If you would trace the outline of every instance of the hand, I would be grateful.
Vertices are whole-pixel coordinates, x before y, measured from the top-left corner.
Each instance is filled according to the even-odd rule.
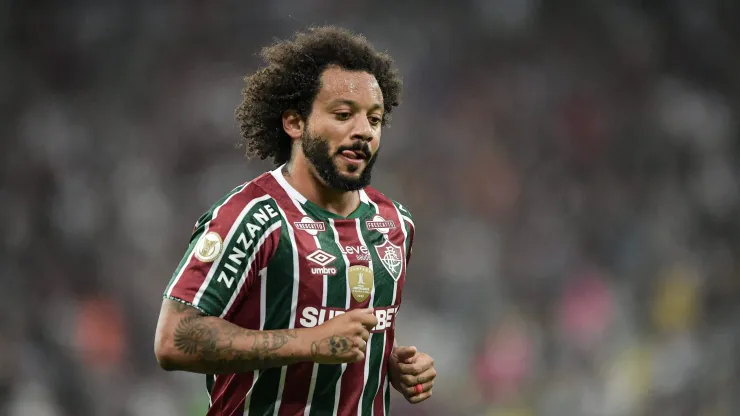
[[[367,341],[370,335],[370,330],[378,324],[372,309],[356,309],[337,316],[310,330],[312,330],[310,351],[312,360],[317,363],[326,364],[350,363],[364,360]]]
[[[389,374],[391,385],[405,397],[407,401],[413,404],[419,403],[427,399],[432,396],[432,388],[437,374],[434,365],[434,360],[427,354],[418,352],[416,347],[395,347],[391,355],[389,362]],[[417,385],[421,385],[421,391],[417,391]]]

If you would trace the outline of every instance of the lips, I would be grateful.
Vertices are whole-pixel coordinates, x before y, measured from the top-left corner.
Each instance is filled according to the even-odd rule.
[[[341,152],[342,155],[350,159],[363,160],[367,158],[366,154],[362,151],[356,150],[345,150]]]

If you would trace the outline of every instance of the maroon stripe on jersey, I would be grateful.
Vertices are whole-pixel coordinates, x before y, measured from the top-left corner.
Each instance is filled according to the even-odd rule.
[[[347,415],[356,415],[358,404],[364,389],[364,375],[365,363],[368,358],[367,356],[361,361],[347,364],[346,368],[342,376],[340,395],[337,410],[337,414],[342,416]],[[334,221],[339,241],[343,251],[347,247],[360,247],[362,243],[359,237],[355,220],[338,220]],[[369,261],[357,260],[359,250],[354,250],[347,255],[349,267],[358,265],[369,267]],[[362,303],[357,302],[350,293],[350,309],[363,308],[370,307],[370,296]],[[368,347],[366,354],[369,354],[370,350]],[[351,285],[348,281],[348,291]]]
[[[264,191],[252,181],[244,186],[241,190],[230,197],[225,203],[218,207],[218,211],[208,223],[206,232],[215,232],[225,239],[241,212],[253,199],[266,195]],[[212,267],[216,266],[216,262],[202,262],[192,253],[190,258],[180,271],[180,275],[169,291],[168,295],[190,303],[194,303],[194,299]]]
[[[247,274],[246,279],[231,307],[226,313],[223,318],[229,321],[238,323],[249,329],[260,330],[260,324],[259,320],[260,314],[260,300],[261,280],[260,278],[261,264],[264,268],[276,251],[278,247],[281,233],[281,228],[277,228],[269,235],[265,237],[265,241],[256,254],[249,270],[246,271]],[[244,306],[237,308],[243,303]]]
[[[404,253],[404,257],[408,258],[407,256],[403,233],[404,221],[392,201],[379,192],[371,188],[367,188],[366,192],[371,200],[378,206],[379,213],[385,220],[393,220],[397,225],[395,229],[391,230],[389,236],[393,242],[399,246]],[[373,402],[373,412],[376,416],[385,414],[384,404],[384,389],[387,377],[387,367],[388,361],[393,349],[395,338],[395,328],[391,328],[386,333],[386,340],[384,354],[385,359],[381,373],[379,386]],[[406,264],[405,264],[398,282],[396,282],[396,290],[392,305],[399,305],[401,300],[401,294],[405,279],[406,269]]]
[[[294,328],[301,328],[300,318],[304,309],[309,306],[318,307],[322,305],[323,293],[323,275],[312,275],[310,262],[303,260],[308,255],[320,247],[313,235],[305,231],[294,228],[295,239],[299,255],[299,268],[300,278],[294,324]],[[307,403],[314,363],[310,362],[301,362],[287,367],[280,407],[278,412],[278,416],[291,416],[303,413]],[[263,179],[260,183],[273,197],[286,216],[291,228],[295,222],[300,222],[305,215],[274,177],[272,176]]]
[[[244,412],[245,399],[252,385],[254,373],[249,371],[249,373],[229,374],[217,375],[215,383],[211,395],[212,405],[207,412],[207,416],[242,415]]]
[[[254,381],[254,372],[218,375],[211,392],[211,398],[212,406],[206,416],[240,415],[244,413],[245,399]],[[234,309],[232,322],[236,322],[244,328],[256,330],[260,330],[260,306],[261,280],[257,271],[248,292],[256,295],[247,297],[239,308]],[[241,293],[248,293],[244,289]]]

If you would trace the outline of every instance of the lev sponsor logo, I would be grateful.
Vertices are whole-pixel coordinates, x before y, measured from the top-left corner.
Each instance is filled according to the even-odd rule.
[[[311,328],[322,324],[328,320],[345,313],[346,311],[342,309],[307,306],[301,311],[299,323],[302,327]],[[388,307],[374,307],[374,313],[378,321],[377,325],[372,330],[372,332],[382,332],[394,327],[394,319],[398,310],[398,306],[392,306]]]
[[[355,256],[355,259],[359,261],[370,261],[371,257],[370,253],[367,247],[363,245],[347,245],[343,247],[339,246],[343,255],[348,256]]]

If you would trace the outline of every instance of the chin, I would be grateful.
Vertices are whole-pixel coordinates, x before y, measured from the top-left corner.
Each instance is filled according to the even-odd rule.
[[[364,162],[360,166],[347,163],[340,163],[335,165],[336,170],[341,176],[349,178],[359,178],[362,174],[366,167]]]

